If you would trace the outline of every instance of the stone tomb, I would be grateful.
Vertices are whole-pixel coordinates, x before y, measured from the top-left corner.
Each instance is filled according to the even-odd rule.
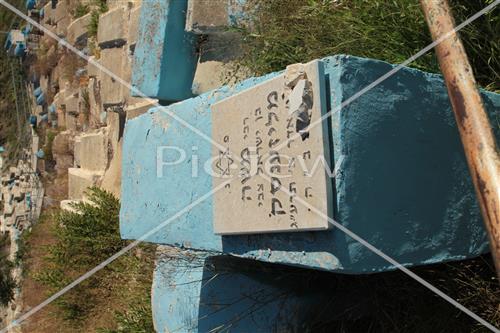
[[[212,105],[212,138],[225,148],[213,146],[212,152],[214,177],[213,186],[214,191],[225,182],[232,180],[229,184],[214,193],[214,229],[216,234],[238,234],[317,230],[328,229],[329,204],[331,197],[331,182],[324,166],[329,159],[329,140],[325,140],[327,132],[324,126],[309,127],[309,124],[319,121],[326,108],[324,81],[319,79],[324,77],[322,63],[316,60],[307,64],[297,64],[288,67],[285,73]],[[321,215],[304,205],[304,201],[320,211]]]

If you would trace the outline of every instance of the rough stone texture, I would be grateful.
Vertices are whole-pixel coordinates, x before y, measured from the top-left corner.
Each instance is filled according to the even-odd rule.
[[[96,56],[90,56],[87,65],[87,75],[90,77],[98,77],[99,75],[100,69],[92,63],[94,62],[98,62],[98,60],[94,57]]]
[[[189,0],[188,3],[186,21],[186,31],[203,34],[218,32],[228,28],[230,23],[228,11],[229,0]]]
[[[198,95],[221,87],[225,84],[233,85],[252,75],[250,71],[243,69],[236,61],[241,55],[243,48],[241,45],[241,35],[230,32],[221,33],[208,35],[204,41],[200,45],[200,55],[192,86],[192,90],[193,94]]]
[[[77,46],[85,46],[86,44],[88,32],[88,26],[91,20],[91,14],[89,13],[75,20],[68,26],[67,31],[67,39],[70,44]]]
[[[223,142],[230,152],[221,154],[220,148],[214,146],[211,154],[219,168],[214,170],[213,187],[214,191],[228,180],[223,176],[235,178],[242,174],[243,180],[214,193],[214,232],[220,234],[247,234],[328,229],[329,204],[333,199],[330,180],[324,170],[305,172],[312,169],[318,158],[328,157],[329,141],[322,139],[327,136],[326,128],[319,126],[309,129],[303,125],[319,121],[326,112],[326,102],[324,82],[323,62],[313,61],[308,64],[289,66],[284,74],[216,103],[211,106],[212,139],[216,142]],[[318,209],[323,215],[303,208],[294,199],[295,195],[302,196],[307,203]],[[264,181],[258,173],[257,159],[261,159],[261,172],[272,178],[272,184]],[[236,162],[233,151],[247,160],[248,164]],[[296,194],[278,191],[282,187]],[[300,135],[303,137],[293,139],[293,135]]]
[[[52,8],[51,1],[50,1],[43,7],[44,13],[44,17],[42,21],[42,24],[46,25],[51,24],[51,23],[54,19],[54,12],[55,12]]]
[[[59,23],[61,20],[70,19],[68,10],[68,6],[67,1],[58,1],[57,4],[56,9],[52,10],[52,15],[53,23]]]
[[[97,38],[98,43],[99,47],[104,48],[108,48],[119,47],[123,46],[126,42],[125,29],[125,20],[124,22],[125,14],[125,8],[121,6],[111,10],[106,13],[101,15],[99,19],[99,24]]]
[[[65,98],[65,108],[66,114],[78,115],[78,94],[75,95],[71,95]]]
[[[488,251],[488,243],[447,92],[441,76],[404,68],[336,113],[330,121],[332,135],[327,138],[333,145],[332,166],[339,163],[335,184],[334,219],[397,261],[409,265],[422,265],[477,256]],[[122,189],[120,225],[122,238],[137,239],[188,205],[212,190],[212,178],[201,170],[198,177],[192,177],[191,161],[165,167],[163,177],[158,177],[156,163],[157,147],[167,145],[190,152],[194,145],[200,165],[211,158],[212,145],[197,135],[185,135],[187,128],[157,110],[127,121],[124,140]],[[258,260],[354,274],[391,270],[396,269],[335,227],[327,231],[219,237],[213,233],[213,196],[162,228],[162,232],[151,236],[148,241],[202,250],[219,251]],[[327,81],[327,96],[333,110],[337,110],[345,100],[395,67],[382,61],[340,55],[323,59]],[[211,135],[211,104],[273,77],[275,73],[259,78],[249,79],[232,88],[226,88],[169,106],[170,111],[179,115],[207,136]],[[482,92],[483,101],[494,123],[500,109],[500,94]],[[494,128],[496,137],[500,140],[500,128]]]
[[[86,133],[79,136],[75,137],[75,145],[74,150],[75,162],[75,166],[88,170],[95,171],[105,171],[108,164],[108,137],[105,130],[101,130],[94,133]]]
[[[100,81],[100,95],[103,106],[121,104],[124,102],[124,96],[123,92],[124,88],[122,84],[112,78],[111,76],[104,72],[100,71],[99,75]],[[123,58],[125,54],[124,48],[114,48],[110,49],[105,49],[101,50],[101,57],[99,61],[101,65],[112,73],[121,78],[123,74]]]
[[[101,120],[102,107],[100,95],[100,89],[99,84],[96,78],[90,78],[89,81],[88,88],[90,108],[90,127],[95,128],[102,126],[104,124]]]
[[[150,109],[155,107],[155,106],[158,102],[157,100],[151,99],[144,99],[140,102],[132,105],[130,105],[125,108],[127,120],[132,119],[145,113]]]
[[[146,1],[142,3],[137,41],[134,54],[134,63],[132,73],[132,85],[148,97],[166,101],[179,101],[192,96],[191,87],[197,60],[195,36],[184,31],[185,13],[187,4],[186,0],[166,0],[159,2]]]
[[[91,171],[79,168],[68,168],[68,195],[70,200],[80,200],[85,197],[85,193],[89,187],[96,186],[98,185],[102,177],[102,172]]]
[[[54,139],[52,146],[52,153],[62,155],[71,154],[74,148],[74,144],[73,133],[69,131],[63,131],[58,134]]]
[[[68,169],[74,166],[74,160],[73,155],[69,154],[64,154],[62,155],[58,154],[54,154],[54,159],[56,162],[55,169],[58,175],[64,175],[68,173]]]
[[[141,10],[141,6],[140,5],[135,7],[130,11],[130,14],[128,26],[128,36],[127,41],[130,47],[134,48],[137,41],[137,38],[139,26],[139,19]]]
[[[70,23],[71,23],[71,19],[69,15],[57,22],[55,31],[58,36],[63,37],[67,35],[67,29]]]
[[[77,122],[77,118],[76,116],[71,114],[65,113],[64,118],[65,122],[65,126],[66,130],[76,131],[78,129]]]

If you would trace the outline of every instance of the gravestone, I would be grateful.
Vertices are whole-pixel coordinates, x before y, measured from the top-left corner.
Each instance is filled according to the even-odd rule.
[[[285,73],[212,105],[212,138],[224,148],[213,146],[212,152],[214,177],[213,182],[213,190],[217,189],[225,182],[232,180],[224,188],[214,193],[214,229],[216,234],[236,234],[317,230],[328,230],[328,209],[331,196],[331,183],[324,168],[315,166],[321,158],[325,165],[330,159],[325,127],[317,126],[309,128],[309,124],[319,121],[325,110],[325,98],[322,62],[314,61],[307,64],[298,64],[288,67]],[[297,196],[322,212],[323,216],[297,202]]]

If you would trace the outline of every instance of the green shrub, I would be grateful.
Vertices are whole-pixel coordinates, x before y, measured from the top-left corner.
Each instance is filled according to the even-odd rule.
[[[89,13],[90,9],[88,5],[79,3],[76,7],[73,12],[73,16],[75,19],[83,16]]]
[[[120,203],[112,194],[101,189],[91,188],[88,193],[90,202],[73,204],[74,212],[58,210],[52,217],[56,222],[54,226],[55,244],[48,248],[48,254],[45,258],[46,264],[43,269],[35,274],[35,279],[47,286],[50,294],[58,291],[124,248],[129,242],[120,238],[118,218]],[[152,246],[142,245],[124,254],[98,272],[82,282],[60,298],[55,301],[61,312],[61,317],[76,325],[89,317],[99,304],[105,303],[112,298],[112,302],[129,304],[140,300],[138,306],[146,309],[141,313],[145,316],[136,320],[137,325],[148,325],[152,323],[149,293],[152,281],[154,250]],[[125,311],[122,318],[128,318],[129,312]]]

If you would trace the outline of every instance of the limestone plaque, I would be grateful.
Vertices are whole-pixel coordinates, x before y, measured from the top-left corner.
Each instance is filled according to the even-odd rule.
[[[231,181],[214,194],[214,231],[218,234],[242,234],[323,230],[328,229],[329,202],[331,206],[331,169],[326,124],[328,120],[316,124],[326,111],[323,65],[319,60],[305,64],[297,64],[288,67],[285,73],[212,105],[212,138],[222,146],[212,148],[213,168],[213,187],[217,189],[223,182]]]

